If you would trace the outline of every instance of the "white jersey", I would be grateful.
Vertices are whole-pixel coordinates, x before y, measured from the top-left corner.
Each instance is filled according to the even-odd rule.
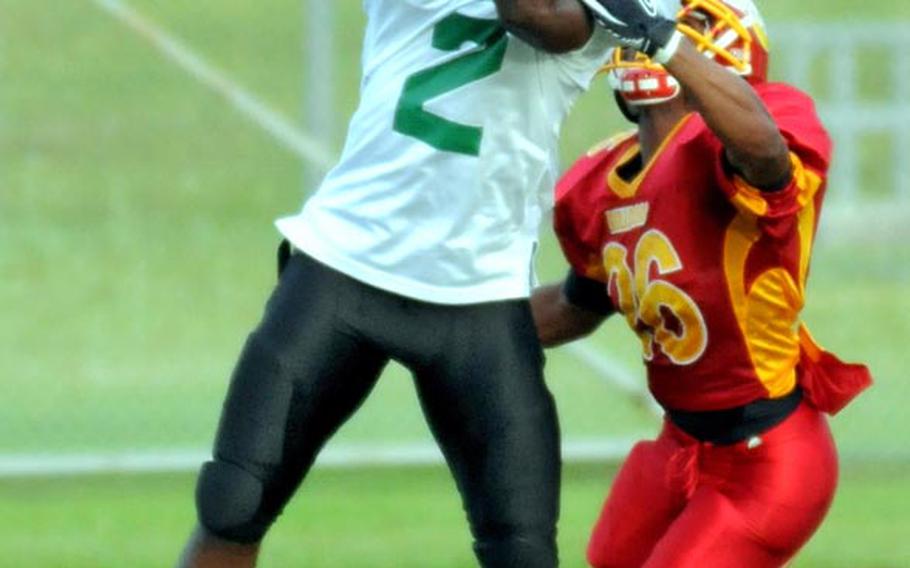
[[[533,256],[543,211],[550,207],[557,173],[557,145],[560,126],[575,99],[585,90],[607,54],[609,39],[601,29],[584,49],[565,55],[549,55],[506,33],[499,22],[493,0],[363,0],[368,19],[363,54],[363,74],[360,105],[352,119],[342,157],[298,215],[277,220],[280,232],[297,248],[334,269],[376,287],[430,303],[462,304],[528,297],[533,283]]]

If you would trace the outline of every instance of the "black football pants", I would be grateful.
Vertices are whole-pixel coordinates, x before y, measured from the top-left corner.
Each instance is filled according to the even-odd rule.
[[[244,512],[228,511],[225,516],[250,517],[243,535],[232,540],[253,541],[262,537],[303,479],[324,443],[367,397],[387,362],[394,359],[412,371],[423,412],[458,484],[475,542],[474,549],[482,567],[551,568],[558,564],[555,540],[560,470],[558,425],[553,400],[542,378],[543,357],[526,300],[460,306],[437,305],[416,301],[370,287],[298,253],[290,257],[257,329],[250,335],[232,377],[215,443],[214,459],[253,477],[263,486],[252,509],[247,498]],[[218,493],[220,503],[230,503],[231,483],[211,483],[201,476],[196,495]],[[414,558],[434,553],[413,542]],[[207,527],[217,535],[231,540],[234,534]]]

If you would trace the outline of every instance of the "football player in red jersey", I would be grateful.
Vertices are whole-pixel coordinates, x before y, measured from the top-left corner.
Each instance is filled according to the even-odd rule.
[[[636,132],[613,138],[578,161],[558,184],[554,226],[571,267],[565,282],[537,289],[532,300],[539,334],[545,345],[556,345],[590,333],[612,312],[620,312],[640,339],[651,392],[666,411],[663,429],[656,440],[636,444],[618,474],[589,543],[588,558],[593,567],[755,568],[783,566],[815,532],[831,503],[837,480],[837,454],[824,414],[836,412],[871,381],[866,367],[845,364],[815,345],[798,317],[804,302],[810,253],[825,190],[832,145],[809,97],[791,86],[767,82],[768,45],[760,15],[751,0],[674,0],[673,19],[662,17],[652,0],[586,0],[598,21],[619,37],[626,48],[617,50],[607,71],[624,114],[639,125]]]

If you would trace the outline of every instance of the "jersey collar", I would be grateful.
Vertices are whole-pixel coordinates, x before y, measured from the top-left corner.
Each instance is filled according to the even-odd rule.
[[[632,198],[636,195],[642,182],[655,163],[660,159],[669,143],[675,139],[677,135],[694,113],[688,113],[677,122],[662,142],[651,158],[631,181],[627,181],[620,176],[618,172],[622,167],[627,164],[640,153],[640,145],[637,140],[631,144],[609,170],[606,182],[608,189],[622,199]]]

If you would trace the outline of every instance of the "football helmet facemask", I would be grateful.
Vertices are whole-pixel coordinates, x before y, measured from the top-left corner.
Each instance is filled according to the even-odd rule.
[[[681,8],[676,15],[677,29],[690,39],[700,52],[754,84],[767,81],[769,44],[762,17],[752,0],[680,0]],[[679,95],[681,86],[661,65],[652,61],[642,53],[633,52],[626,48],[615,48],[608,64],[601,70],[607,74],[609,85],[630,105],[653,105],[668,101]]]

